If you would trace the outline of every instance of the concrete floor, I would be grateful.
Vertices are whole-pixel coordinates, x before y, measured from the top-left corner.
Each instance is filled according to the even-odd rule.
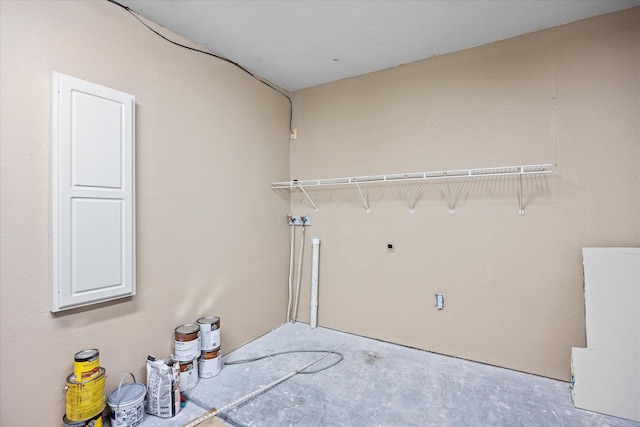
[[[430,426],[519,426],[640,427],[639,423],[574,408],[568,383],[399,346],[323,328],[312,329],[305,323],[289,323],[223,357],[226,362],[290,350],[338,349],[345,359],[335,366],[316,374],[296,375],[241,406],[221,415],[227,426],[245,427],[276,426],[349,426],[421,427]],[[213,378],[200,380],[195,388],[185,393],[188,403],[177,416],[168,420],[146,415],[142,427],[164,427],[183,426],[206,412],[203,408],[222,407],[278,379],[318,358],[322,354],[300,353],[276,356],[248,364],[224,366],[220,374]],[[317,369],[332,363],[338,356],[330,355],[308,369]]]

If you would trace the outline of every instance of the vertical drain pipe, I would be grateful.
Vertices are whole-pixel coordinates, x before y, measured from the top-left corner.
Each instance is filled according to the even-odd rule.
[[[316,328],[317,326],[318,293],[318,275],[319,253],[320,239],[316,237],[312,237],[312,270],[311,291],[310,314],[310,324],[311,328]]]

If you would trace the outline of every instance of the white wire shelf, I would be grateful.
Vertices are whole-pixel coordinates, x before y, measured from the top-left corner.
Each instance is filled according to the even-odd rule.
[[[522,203],[522,187],[521,182],[522,176],[529,175],[552,173],[552,164],[537,164],[535,165],[527,165],[469,169],[461,169],[437,171],[404,173],[336,178],[301,180],[284,181],[272,183],[272,190],[299,190],[303,192],[307,199],[313,206],[317,213],[319,209],[305,189],[335,186],[353,186],[357,188],[368,213],[371,212],[361,187],[370,184],[378,184],[435,180],[461,179],[497,176],[520,176],[520,182],[518,196],[520,211],[520,215],[525,215]],[[410,203],[410,212],[414,213],[413,205]],[[451,214],[455,214],[455,210],[451,205]]]

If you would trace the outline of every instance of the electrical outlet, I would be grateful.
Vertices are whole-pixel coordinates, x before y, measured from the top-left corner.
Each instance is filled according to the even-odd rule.
[[[292,128],[294,129],[291,129],[290,139],[292,140],[296,140],[297,138],[297,128]]]
[[[445,305],[445,298],[444,294],[435,294],[435,305],[438,310],[440,310],[444,309]]]

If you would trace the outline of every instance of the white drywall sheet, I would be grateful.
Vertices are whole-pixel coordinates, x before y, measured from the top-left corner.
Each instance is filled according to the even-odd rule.
[[[576,407],[619,417],[640,421],[640,248],[583,248],[587,348],[572,348],[573,400]]]

